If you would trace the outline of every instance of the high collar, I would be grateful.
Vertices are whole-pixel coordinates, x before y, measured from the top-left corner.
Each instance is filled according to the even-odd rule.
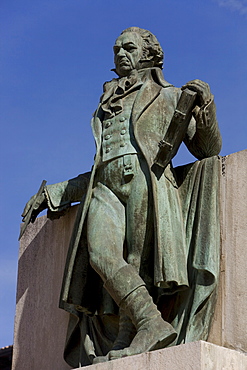
[[[109,82],[115,81],[119,81],[122,79],[130,78],[133,75],[137,73],[142,81],[144,82],[147,78],[152,78],[155,82],[163,87],[173,86],[173,85],[167,82],[164,78],[162,70],[158,67],[153,67],[151,68],[145,68],[138,70],[132,70],[129,75],[130,76],[125,77],[121,77],[115,78],[111,81]]]
[[[130,93],[135,90],[139,90],[144,83],[151,82],[156,86],[162,88],[173,86],[164,80],[163,74],[160,68],[154,67],[156,68],[148,68],[137,70],[133,70],[128,76],[114,79],[104,84],[104,92],[101,98],[101,106],[103,111],[111,116],[117,114],[121,112],[123,108],[121,99]]]
[[[129,89],[136,83],[142,84],[149,79],[153,80],[154,82],[163,87],[169,87],[174,85],[169,83],[165,80],[161,69],[157,67],[151,68],[146,68],[138,70],[133,70],[128,76],[119,78],[115,78],[110,81],[105,82],[104,87],[103,85],[104,92],[101,98],[101,103],[105,103],[114,93],[118,87],[124,91]]]

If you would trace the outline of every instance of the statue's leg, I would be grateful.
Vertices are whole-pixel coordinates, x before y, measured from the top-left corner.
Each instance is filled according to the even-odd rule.
[[[122,350],[110,351],[108,358],[112,359],[144,352],[154,349],[162,348],[173,342],[176,337],[176,333],[170,324],[166,323],[162,318],[147,289],[143,286],[137,288],[138,282],[145,283],[149,288],[153,286],[153,206],[153,202],[150,178],[145,161],[136,157],[135,174],[131,182],[131,189],[126,204],[126,230],[127,252],[127,262],[135,268],[131,270],[130,266],[122,268],[122,272],[129,273],[129,277],[133,284],[130,290],[133,289],[120,303],[120,309],[126,313],[124,314],[129,316],[136,327],[137,333],[129,346]],[[118,272],[114,278],[117,280]]]
[[[154,285],[151,281],[154,275],[146,272],[148,264],[152,269],[152,263],[150,259],[150,254],[153,254],[153,245],[151,242],[153,235],[153,210],[151,193],[150,189],[151,185],[147,180],[147,176],[139,164],[137,156],[136,157],[135,174],[130,183],[130,191],[127,199],[125,208],[126,212],[126,241],[127,245],[126,258],[127,262],[135,268],[138,274],[143,273],[142,279],[150,286]],[[119,350],[128,347],[132,341],[136,333],[136,329],[130,318],[121,307],[119,313],[119,330],[118,335],[113,345],[112,350]]]
[[[146,163],[142,158],[138,157],[137,159],[135,175],[131,182],[131,190],[128,198],[126,202],[126,231],[127,253],[127,262],[133,266],[149,288],[153,287],[153,276],[154,242],[154,221],[153,214],[154,210],[153,203],[152,188],[149,174]]]
[[[129,316],[127,316],[124,310],[120,307],[119,312],[119,326],[118,335],[116,339],[113,344],[112,350],[120,350],[125,348],[129,346],[133,339],[136,334],[136,329]]]
[[[147,270],[153,265],[149,254],[153,255],[153,245],[151,241],[153,240],[153,209],[151,191],[151,184],[149,180],[148,171],[146,164],[139,156],[134,156],[132,160],[134,175],[129,184],[129,189],[128,196],[125,200],[126,224],[126,245],[127,243],[126,258],[127,262],[135,268],[138,274],[142,273],[142,277],[148,286],[153,286],[153,273]],[[112,350],[119,350],[128,347],[132,341],[136,333],[136,329],[130,318],[121,307],[119,313],[119,330],[118,335],[113,345]]]
[[[125,238],[125,208],[113,192],[107,186],[98,183],[94,190],[92,200],[89,208],[87,230],[88,246],[90,261],[91,265],[100,276],[104,282],[112,277],[118,271],[119,267],[127,265],[123,257],[123,246]],[[136,332],[135,327],[130,318],[125,314],[124,310],[120,309],[119,328],[119,333],[113,345],[114,350],[122,349],[129,346]],[[99,356],[94,362],[103,362],[108,360],[108,356]]]
[[[106,281],[105,286],[108,291],[116,302],[126,313],[130,317],[136,328],[137,332],[129,347],[122,350],[110,351],[108,356],[110,360],[118,358],[137,354],[165,347],[174,341],[177,335],[173,327],[162,319],[161,315],[148,292],[143,281],[131,265],[126,265],[119,269],[119,271],[110,280]]]
[[[154,274],[147,274],[144,267],[151,264],[146,262],[148,259],[150,263],[150,254],[153,255],[153,250],[150,250],[150,246],[153,235],[153,209],[151,191],[151,186],[148,175],[143,170],[143,165],[145,168],[145,163],[142,163],[142,168],[139,164],[137,156],[136,158],[135,174],[132,180],[129,195],[126,204],[126,232],[127,254],[126,258],[128,263],[132,265],[136,270],[138,274],[143,273],[145,276],[145,283],[148,283],[148,287],[153,285],[152,279]],[[130,346],[130,344],[136,334],[136,329],[130,318],[121,307],[119,313],[119,330],[118,335],[113,345],[112,350],[119,350]]]
[[[87,224],[87,234],[89,257],[90,262],[95,271],[98,273],[104,282],[113,276],[120,267],[127,265],[127,263],[123,257],[123,247],[125,236],[125,207],[111,190],[104,185],[98,183],[94,190],[88,213]]]

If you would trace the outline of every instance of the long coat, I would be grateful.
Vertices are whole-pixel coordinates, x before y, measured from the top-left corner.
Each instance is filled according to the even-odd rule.
[[[131,119],[135,139],[148,165],[151,179],[154,204],[154,285],[164,294],[172,295],[179,291],[190,290],[189,317],[196,316],[199,307],[203,305],[215,288],[217,279],[219,259],[219,230],[217,224],[217,191],[218,159],[201,160],[218,154],[221,147],[221,139],[217,123],[213,99],[200,109],[195,110],[194,116],[189,125],[184,141],[190,152],[201,161],[189,166],[173,169],[171,163],[167,167],[161,177],[153,165],[159,148],[158,144],[164,137],[177,105],[181,90],[172,86],[163,79],[160,70],[150,71],[150,77],[142,85],[136,97],[131,114]],[[69,201],[79,201],[79,196],[84,195],[78,211],[72,236],[65,270],[61,298],[60,307],[74,313],[74,306],[79,310],[90,313],[97,309],[97,299],[88,297],[89,288],[91,283],[98,279],[89,266],[86,246],[85,222],[94,184],[94,178],[101,159],[102,122],[103,116],[100,103],[91,123],[96,145],[96,153],[94,165],[89,178],[89,174],[82,175],[63,184],[59,192],[60,198],[52,195],[52,186],[47,188],[47,196],[51,209],[57,210],[66,206]],[[195,332],[195,323],[191,319],[192,334],[187,335],[188,340],[205,339],[205,329],[201,328]],[[179,311],[177,316],[173,321],[174,326],[181,329],[184,325],[179,318]],[[71,184],[73,189],[72,196],[69,190]],[[184,312],[184,316],[189,315]]]

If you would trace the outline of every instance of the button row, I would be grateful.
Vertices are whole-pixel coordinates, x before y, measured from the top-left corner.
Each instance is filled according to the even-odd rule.
[[[106,128],[110,127],[110,125],[114,122],[110,120],[109,121],[105,121],[104,123],[104,127]],[[123,122],[127,119],[125,117],[121,116],[119,119],[120,122]]]
[[[105,152],[105,153],[109,153],[110,152],[112,148],[110,147],[106,147]],[[121,142],[123,143],[120,143],[120,147],[125,147],[126,143],[125,142]]]
[[[106,134],[108,135],[105,135],[104,139],[107,140],[108,140],[113,136],[110,134]],[[126,133],[126,129],[122,129],[120,132],[121,135],[125,135]]]

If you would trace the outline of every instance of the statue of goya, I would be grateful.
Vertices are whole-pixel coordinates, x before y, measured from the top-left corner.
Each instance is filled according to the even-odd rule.
[[[215,302],[219,268],[219,228],[218,203],[219,160],[217,156],[221,148],[221,138],[217,123],[214,99],[208,84],[199,80],[192,80],[181,88],[176,88],[165,80],[162,73],[163,63],[163,51],[155,36],[149,31],[136,27],[130,27],[122,32],[113,46],[116,78],[104,84],[103,93],[91,123],[96,145],[96,155],[92,171],[61,183],[46,186],[28,202],[23,213],[23,220],[34,219],[43,209],[48,208],[48,216],[52,218],[62,216],[73,202],[80,202],[69,249],[60,298],[60,307],[71,313],[64,355],[67,362],[74,367],[112,360],[190,341],[207,339]],[[173,169],[171,161],[182,141],[199,161]]]

